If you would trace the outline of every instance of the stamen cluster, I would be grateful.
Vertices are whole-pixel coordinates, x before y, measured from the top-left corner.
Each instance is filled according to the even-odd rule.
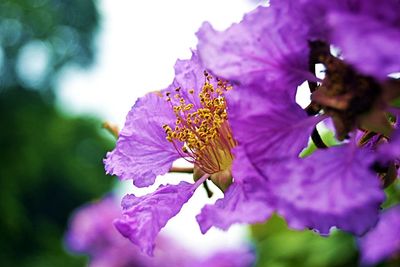
[[[224,93],[233,88],[225,81],[218,79],[215,86],[212,82],[213,77],[205,71],[204,73],[205,81],[198,95],[194,95],[195,91],[192,89],[188,91],[194,102],[189,104],[181,95],[181,88],[176,88],[173,96],[167,92],[167,101],[170,102],[177,119],[173,129],[168,125],[162,125],[166,133],[166,138],[169,142],[173,143],[178,152],[180,152],[185,159],[195,164],[206,173],[212,174],[229,168],[232,162],[233,158],[231,151],[236,144],[236,142],[233,138],[231,129],[228,122],[227,105]],[[183,142],[183,146],[179,148],[176,141]],[[199,102],[195,101],[195,97],[199,97]]]

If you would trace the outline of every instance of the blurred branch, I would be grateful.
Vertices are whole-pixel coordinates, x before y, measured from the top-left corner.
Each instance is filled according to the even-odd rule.
[[[117,125],[109,123],[110,122],[104,122],[102,125],[102,127],[115,137],[115,139],[118,139],[119,133],[119,129]]]

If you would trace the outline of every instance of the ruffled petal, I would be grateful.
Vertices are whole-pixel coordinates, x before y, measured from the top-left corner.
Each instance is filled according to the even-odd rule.
[[[197,54],[193,51],[191,59],[187,60],[177,60],[175,67],[175,77],[173,83],[165,89],[159,92],[150,93],[138,100],[128,114],[126,120],[125,125],[121,132],[115,148],[112,152],[108,153],[104,162],[107,173],[116,175],[122,179],[132,179],[135,185],[139,187],[144,187],[153,184],[157,176],[167,173],[172,165],[173,161],[181,157],[178,150],[182,147],[183,143],[175,142],[177,146],[176,149],[173,144],[166,140],[165,130],[161,127],[166,124],[172,127],[175,127],[176,116],[171,105],[175,105],[180,100],[174,97],[178,93],[188,103],[200,106],[197,95],[201,89],[205,81],[204,74],[204,68],[201,63]],[[171,103],[166,101],[166,94],[171,93]],[[193,94],[189,93],[191,89],[195,90]],[[180,88],[179,93],[174,89]]]
[[[331,14],[327,17],[332,29],[331,38],[333,43],[340,48],[346,61],[350,63],[363,73],[373,76],[379,79],[385,79],[388,74],[400,71],[400,28],[395,28],[382,22],[381,20],[376,20],[370,17],[366,16],[340,12]],[[362,39],[363,45],[359,46]]]
[[[141,197],[137,197],[133,195],[129,195],[125,196],[122,202],[123,210],[123,217],[114,221],[114,224],[121,234],[127,238],[128,238],[135,244],[140,247],[141,251],[151,256],[153,252],[155,244],[155,240],[160,230],[165,226],[167,222],[179,212],[184,204],[190,199],[193,194],[196,187],[192,184],[186,182],[182,182],[177,185],[170,185],[160,186],[155,192]]]
[[[165,124],[173,124],[176,118],[169,104],[162,95],[162,93],[149,93],[137,101],[127,116],[124,128],[120,133],[115,149],[108,153],[104,161],[106,172],[109,174],[117,175],[121,180],[132,179],[134,184],[139,187],[144,187],[153,184],[157,175],[161,175],[167,173],[171,167],[174,160],[178,159],[180,155],[171,143],[166,140],[166,135],[162,126]]]
[[[399,205],[385,211],[381,214],[380,219],[376,227],[369,231],[366,235],[359,239],[359,243],[361,254],[361,262],[367,265],[372,265],[376,264],[397,254],[400,253],[400,207]]]
[[[199,40],[198,47],[198,52],[202,61],[207,69],[211,70],[216,75],[232,82],[236,81],[241,83],[248,84],[257,81],[277,81],[286,82],[290,84],[298,85],[311,76],[308,72],[308,54],[309,50],[307,40],[302,29],[299,25],[286,25],[284,29],[281,26],[281,19],[287,15],[277,10],[261,6],[244,16],[243,20],[238,24],[234,24],[226,30],[221,32],[214,30],[209,23],[204,23],[197,34]]]
[[[268,191],[267,183],[251,165],[244,152],[238,147],[235,151],[235,159],[233,163],[232,171],[234,179],[233,183],[225,193],[223,198],[217,200],[214,205],[206,205],[202,210],[200,214],[196,217],[201,229],[202,233],[206,233],[212,226],[225,230],[235,223],[256,223],[265,221],[273,213],[273,201]]]
[[[178,92],[186,102],[194,104],[197,108],[201,106],[200,103],[200,99],[198,95],[204,84],[205,80],[204,72],[205,70],[196,51],[192,51],[192,56],[190,60],[177,60],[174,67],[175,71],[175,78],[172,84],[167,88],[172,94],[176,93],[175,90],[177,87],[182,89]],[[172,103],[178,104],[178,99],[171,98]],[[192,89],[194,93],[188,93]]]
[[[318,150],[308,157],[304,159],[293,158],[279,161],[275,165],[266,161],[264,170],[271,184],[271,192],[275,195],[278,213],[285,217],[291,227],[298,229],[311,228],[316,230],[322,234],[328,234],[332,226],[360,235],[364,233],[377,222],[379,207],[384,199],[384,194],[379,180],[374,172],[369,169],[374,159],[369,151],[357,149],[353,143],[336,147],[332,147],[326,150]]]
[[[232,90],[228,96],[229,112],[230,115],[229,120],[235,137],[240,145],[244,147],[252,163],[257,167],[258,163],[270,159],[291,156],[298,156],[301,151],[307,146],[310,136],[316,124],[324,118],[323,116],[313,117],[309,117],[305,111],[294,101],[294,96],[282,90],[274,90],[269,86],[267,91],[254,85],[250,87],[241,87],[236,90]]]
[[[379,0],[353,0],[349,1],[337,0],[332,0],[328,1],[322,0],[288,0],[284,1],[278,0],[270,0],[270,6],[278,10],[287,15],[281,19],[283,24],[294,25],[300,25],[304,31],[308,30],[308,40],[314,40],[325,41],[331,44],[332,38],[331,33],[335,31],[336,26],[330,23],[328,17],[332,14],[336,13],[349,14],[367,17],[372,20],[378,21],[384,23],[389,27],[399,28],[400,24],[400,18],[398,15],[400,11],[400,6],[397,0],[387,0],[383,1]],[[354,25],[346,22],[346,28],[348,25],[350,30],[355,27],[365,27],[361,24]],[[344,34],[351,35],[351,32]],[[361,39],[364,40],[364,35]],[[343,27],[342,30],[346,31]]]
[[[200,214],[196,216],[198,222],[202,233],[206,233],[212,226],[214,226],[223,230],[227,230],[233,223],[256,223],[265,221],[272,214],[272,209],[269,204],[264,192],[262,192],[262,183],[258,181],[253,182],[248,181],[241,183],[233,183],[226,192],[223,198],[217,200],[214,205],[208,205],[204,206]]]
[[[384,161],[388,161],[395,160],[400,161],[400,128],[397,128],[393,133],[389,142],[380,146],[378,149],[378,151],[380,155],[380,159]]]
[[[329,33],[329,26],[325,20],[325,16],[328,11],[336,8],[339,3],[346,1],[337,0],[324,1],[306,0],[287,0],[283,1],[279,0],[270,0],[270,6],[274,9],[279,10],[282,14],[286,14],[280,20],[282,24],[286,25],[286,27],[291,27],[298,25],[308,40],[314,41],[317,40],[326,40]]]

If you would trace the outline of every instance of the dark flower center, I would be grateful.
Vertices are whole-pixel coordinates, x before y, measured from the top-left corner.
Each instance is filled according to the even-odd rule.
[[[336,137],[340,140],[347,138],[349,133],[357,128],[368,131],[377,132],[387,137],[392,131],[391,125],[386,116],[385,111],[387,104],[385,83],[380,83],[373,78],[359,73],[352,67],[344,62],[342,59],[336,57],[331,54],[327,45],[321,42],[314,42],[310,44],[311,48],[310,66],[321,62],[325,68],[325,77],[320,85],[314,87],[312,94],[313,107],[315,112],[322,110],[332,118],[336,133]]]

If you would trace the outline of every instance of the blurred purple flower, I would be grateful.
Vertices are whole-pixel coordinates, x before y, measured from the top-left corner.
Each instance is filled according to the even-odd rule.
[[[249,251],[244,249],[240,250],[220,251],[206,258],[195,261],[186,267],[245,267],[249,267],[254,265],[255,259],[255,255]]]
[[[154,259],[143,254],[133,245],[126,239],[120,235],[113,225],[113,220],[120,215],[121,211],[116,202],[112,197],[107,197],[100,201],[85,205],[75,212],[72,216],[66,238],[67,247],[72,251],[85,254],[90,255],[89,266],[94,267],[110,267],[108,266],[121,267],[136,266],[147,267],[166,266],[162,263],[167,263],[171,266],[187,266],[191,260],[192,255],[171,241],[161,236],[157,240],[158,245]]]
[[[114,233],[117,232],[109,226],[113,219],[120,214],[118,207],[111,197],[108,197],[101,201],[101,202],[89,204],[83,207],[74,214],[69,226],[69,230],[66,239],[69,248],[77,252],[82,252],[95,253],[101,250],[110,243],[114,242],[115,237]],[[117,238],[117,240],[121,238]]]
[[[378,224],[370,231],[366,235],[359,239],[359,244],[361,252],[361,262],[366,265],[374,265],[384,260],[390,259],[391,257],[400,256],[400,205],[388,209],[384,211],[381,215]]]
[[[176,244],[173,240],[160,236],[157,239],[157,246],[154,257],[150,257],[143,254],[131,243],[120,235],[113,226],[113,220],[121,212],[118,205],[112,197],[107,197],[98,202],[93,203],[86,205],[81,208],[72,216],[66,238],[67,247],[75,252],[86,254],[90,256],[89,265],[91,267],[155,267],[171,266],[182,267],[197,267],[201,266],[218,267],[228,266],[231,267],[251,267],[256,257],[247,249],[223,251],[211,255],[207,258],[198,257]]]

